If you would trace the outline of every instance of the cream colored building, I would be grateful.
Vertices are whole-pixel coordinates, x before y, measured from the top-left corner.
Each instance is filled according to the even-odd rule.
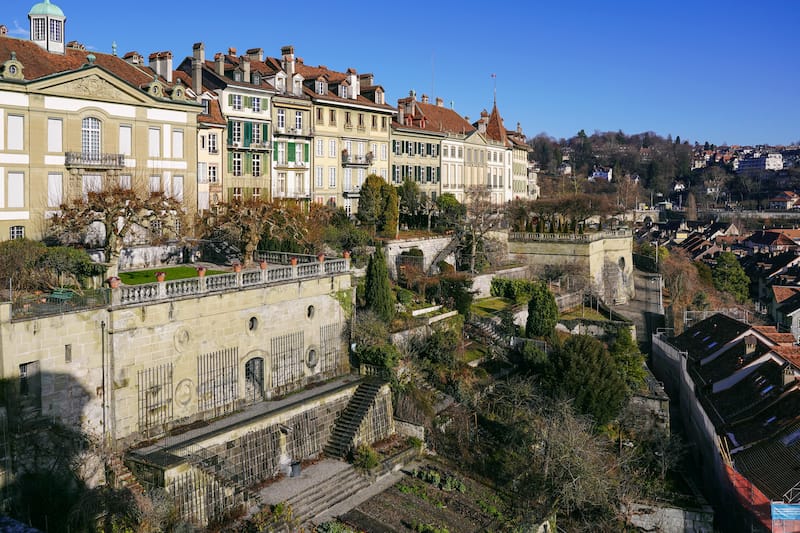
[[[108,185],[119,185],[145,191],[163,191],[181,201],[189,214],[195,211],[197,203],[195,143],[200,106],[189,99],[184,84],[172,83],[171,58],[156,56],[149,66],[129,63],[114,55],[87,52],[79,45],[66,46],[63,12],[52,4],[44,2],[31,9],[32,40],[0,36],[0,238],[40,237],[44,234],[48,212],[57,211],[61,204]],[[48,32],[43,41],[37,29],[61,21],[60,31]]]

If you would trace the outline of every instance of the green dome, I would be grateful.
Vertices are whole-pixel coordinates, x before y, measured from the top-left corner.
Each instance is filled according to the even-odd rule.
[[[51,4],[49,0],[45,0],[35,5],[34,5],[28,15],[37,16],[51,16],[64,17],[64,13],[57,5]]]

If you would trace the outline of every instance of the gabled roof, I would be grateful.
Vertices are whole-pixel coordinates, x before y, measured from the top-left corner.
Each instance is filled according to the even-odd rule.
[[[398,100],[398,105],[401,107],[414,101],[413,108],[415,112],[412,116],[412,127],[426,131],[459,134],[468,134],[477,130],[468,121],[454,110],[446,107],[433,104],[416,101],[415,97],[411,96]],[[394,122],[395,127],[404,128],[410,127],[406,125]]]
[[[490,139],[501,143],[505,146],[510,146],[505,127],[504,127],[502,119],[497,108],[496,102],[495,102],[486,126],[486,137]]]
[[[786,332],[779,332],[775,326],[754,326],[751,328],[764,336],[777,345],[787,345],[792,346],[795,342],[795,338],[793,334]],[[800,287],[798,287],[799,291]]]
[[[771,287],[772,293],[773,301],[777,303],[781,303],[785,301],[795,295],[800,293],[800,287],[794,286],[790,286],[774,285]]]
[[[718,351],[725,345],[749,329],[749,325],[722,314],[718,313],[696,324],[674,339],[675,346],[688,352],[690,357],[697,360],[703,359],[709,355]]]

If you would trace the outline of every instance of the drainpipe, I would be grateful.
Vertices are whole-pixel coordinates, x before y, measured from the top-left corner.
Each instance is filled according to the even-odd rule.
[[[102,433],[103,439],[103,443],[106,444],[107,434],[107,402],[106,379],[106,362],[105,335],[106,325],[105,321],[101,321],[101,347],[102,369],[101,390],[102,388],[102,410],[103,428]]]

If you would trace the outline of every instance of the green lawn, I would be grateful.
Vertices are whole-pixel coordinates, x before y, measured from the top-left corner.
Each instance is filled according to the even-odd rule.
[[[507,309],[513,306],[514,302],[510,299],[499,297],[488,297],[490,298],[485,298],[474,301],[472,305],[472,311],[476,313],[476,315],[483,317],[487,317],[495,315],[500,311]]]
[[[609,320],[608,315],[597,311],[595,309],[587,307],[575,309],[567,313],[560,315],[560,319],[568,320],[571,319],[582,319],[580,318],[591,320],[604,321]]]
[[[156,272],[165,272],[167,281],[197,277],[197,270],[195,267],[183,266],[169,267],[119,273],[119,276],[122,282],[127,285],[133,285],[151,283],[156,282]],[[225,271],[208,269],[205,275],[212,275],[225,273]]]

